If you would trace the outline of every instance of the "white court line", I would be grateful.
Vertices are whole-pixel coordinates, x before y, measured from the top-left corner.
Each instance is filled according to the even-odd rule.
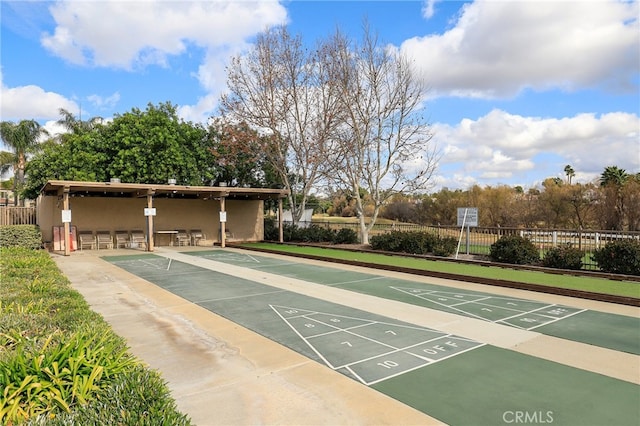
[[[417,295],[412,293],[408,293],[404,291],[394,287],[390,287],[402,292],[403,292],[430,302],[437,304],[446,308],[450,308],[457,311],[461,312],[466,315],[469,316],[475,317],[482,320],[488,321],[490,321],[485,318],[481,316],[465,311],[461,309],[458,309],[454,307],[434,301],[430,299],[422,297],[422,295]]]
[[[575,315],[589,310],[587,309],[583,309],[563,317],[557,318],[552,321],[529,328],[528,330],[532,330],[539,327],[550,324],[557,321],[568,318]]]
[[[526,311],[520,311],[516,309],[493,305],[486,303],[477,303],[478,305],[489,306],[496,308],[515,311],[520,313],[511,316],[495,320],[491,320],[454,307],[470,303],[475,303],[478,301],[474,301],[452,305],[447,305],[421,296],[423,295],[409,292],[396,287],[391,286],[389,287],[402,292],[442,306],[446,308],[450,308],[489,322],[511,326],[523,330],[533,330],[544,325],[550,324],[559,320],[567,318],[581,312],[588,310],[587,308],[562,317],[557,317],[540,314],[536,314],[538,315],[552,319],[552,321],[548,321],[528,328],[524,327],[506,321],[508,320],[517,317],[526,315],[541,310],[555,306],[562,306],[564,305],[549,304],[533,310]],[[489,299],[510,300],[529,303],[539,303],[537,302],[523,299],[499,297],[488,296]],[[425,293],[422,294],[430,294],[434,292]]]
[[[464,301],[460,303],[454,304],[448,306],[458,306],[471,303],[475,303],[479,301],[488,299],[491,297],[489,296],[485,296],[487,297],[482,297],[478,299],[468,301]]]
[[[275,309],[273,305],[269,305],[272,309],[294,332],[296,334],[315,352],[318,357],[324,361],[326,365],[332,366],[330,362],[312,345],[299,333],[295,327],[294,327]]]
[[[140,263],[146,264],[154,268],[155,269],[159,270],[163,267],[166,259],[165,259],[160,262],[162,264],[158,264],[142,259],[138,259],[137,261]]]
[[[284,263],[264,264],[258,266],[252,269],[259,269],[275,267],[289,266],[294,265],[294,266],[299,264],[296,263],[294,262],[284,262]]]
[[[197,274],[202,274],[203,271],[196,271],[174,272],[172,271],[170,275],[166,275],[166,270],[156,267],[154,271],[138,271],[134,273],[144,279],[152,277],[165,276],[176,277],[187,276]]]
[[[193,303],[199,303],[209,301],[221,301],[237,299],[253,297],[286,292],[286,290],[275,290],[275,291],[259,293],[249,294],[240,295],[236,296],[231,296],[222,298],[206,299],[199,301]]]
[[[327,285],[332,286],[348,284],[363,282],[370,281],[374,281],[386,278],[378,275],[377,277],[373,277],[356,280],[347,281],[329,284]]]
[[[423,367],[428,365],[429,366],[459,355],[469,351],[474,350],[486,345],[485,343],[479,343],[479,345],[474,347],[468,348],[462,351],[453,353],[452,354],[437,360],[434,360],[425,364],[409,369],[403,371],[390,376],[378,379],[374,381],[369,382],[365,382],[366,385],[372,385],[380,382],[406,373]],[[421,357],[412,353],[408,353],[419,358],[423,358]]]
[[[341,328],[325,323],[325,322],[304,316],[304,318],[308,319],[327,326],[337,329],[329,332],[320,333],[309,337],[318,337],[326,335],[334,334],[337,331],[345,331],[354,329],[375,324],[374,322],[370,322],[365,324],[362,324],[345,328]],[[362,320],[365,321],[367,320]]]
[[[341,316],[317,311],[305,311],[312,312],[300,316],[290,317],[288,318],[302,318],[337,329],[336,330],[305,337],[299,332],[297,328],[286,319],[275,309],[274,305],[269,305],[310,348],[329,366],[333,369],[347,368],[350,365],[356,364],[383,356],[404,351],[411,348],[440,339],[458,337],[422,327],[405,326],[401,324],[395,324],[368,320],[361,318]],[[373,355],[367,358],[363,358],[346,364],[335,366],[321,354],[319,350],[309,340],[319,337],[333,334],[342,331],[365,340],[371,341],[378,345],[392,349],[391,351],[380,354]],[[431,339],[399,348],[372,338],[350,331],[356,329],[371,325],[391,325],[397,327],[432,332],[442,334]],[[340,328],[309,317],[309,315],[315,315],[317,314],[346,318],[362,321],[367,323],[351,327],[345,328]],[[354,373],[356,377],[360,376]],[[289,309],[297,309],[289,307]]]
[[[170,257],[169,260],[166,270],[168,271],[170,268],[172,261],[172,260]]]
[[[490,303],[477,303],[480,305],[501,309],[509,311],[513,311],[523,313],[534,312],[532,311],[521,310],[516,308],[511,308],[498,305],[494,305]],[[536,308],[535,310],[543,309],[547,306],[543,306],[542,308]],[[548,306],[552,306],[554,305],[550,305]]]

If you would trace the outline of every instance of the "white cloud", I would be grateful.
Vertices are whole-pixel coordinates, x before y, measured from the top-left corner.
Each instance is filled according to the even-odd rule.
[[[414,58],[425,79],[432,88],[430,95],[487,98],[499,98],[512,97],[524,89],[545,90],[551,88],[574,90],[587,87],[604,86],[611,90],[626,91],[637,90],[636,76],[640,69],[639,2],[603,1],[504,1],[479,0],[464,6],[454,27],[442,34],[411,38],[402,43],[400,50]]]
[[[186,121],[189,121],[197,123],[205,123],[211,115],[210,113],[217,106],[218,100],[218,96],[215,94],[209,94],[201,98],[200,97],[195,105],[186,105],[180,106],[177,110],[178,116]]]
[[[120,101],[120,96],[119,92],[116,92],[111,95],[106,97],[101,96],[96,94],[90,95],[86,99],[93,104],[96,108],[101,109],[112,109]]]
[[[425,0],[422,9],[422,14],[424,18],[429,19],[435,14],[435,5],[439,0]]]
[[[573,117],[553,118],[526,117],[510,114],[501,110],[494,110],[477,120],[465,119],[456,125],[434,124],[435,142],[442,146],[443,154],[438,172],[442,186],[466,188],[447,176],[473,177],[475,183],[486,185],[518,182],[528,184],[527,177],[532,173],[548,169],[552,175],[561,175],[563,166],[570,163],[576,171],[576,178],[587,181],[600,174],[606,166],[615,165],[633,173],[640,172],[640,119],[636,113],[614,112],[600,115],[590,114],[579,114]],[[544,163],[545,157],[552,163]],[[469,184],[468,179],[461,182]]]
[[[44,91],[41,87],[33,85],[21,86],[12,88],[8,88],[2,85],[0,91],[0,117],[2,121],[17,121],[25,119],[33,119],[37,120],[46,119],[55,119],[60,118],[59,109],[63,108],[73,113],[77,113],[79,109],[77,103],[57,93]]]
[[[67,128],[61,124],[56,120],[51,120],[45,122],[42,126],[48,133],[48,137],[54,137],[70,132]]]
[[[266,26],[286,22],[286,9],[276,1],[187,1],[183,2],[151,1],[89,1],[79,2],[61,1],[50,7],[51,13],[57,24],[53,34],[45,34],[40,41],[48,50],[72,63],[82,65],[120,68],[128,70],[150,64],[165,66],[169,56],[183,54],[191,44],[208,49],[222,46],[240,44]]]
[[[217,105],[217,99],[226,84],[225,65],[232,54],[239,52],[247,46],[247,41],[268,26],[287,23],[287,10],[278,1],[172,1],[152,0],[127,2],[117,1],[87,1],[83,2],[59,1],[49,9],[57,25],[53,33],[45,34],[41,39],[42,45],[56,55],[74,64],[85,66],[106,67],[128,70],[139,70],[151,64],[168,68],[171,57],[188,54],[202,49],[204,57],[197,71],[193,75],[207,93],[194,105],[186,105],[179,109],[183,118],[195,121],[205,121]],[[112,100],[92,97],[98,107],[117,100]]]

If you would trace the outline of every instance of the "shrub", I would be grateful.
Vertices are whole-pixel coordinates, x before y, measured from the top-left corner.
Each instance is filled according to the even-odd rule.
[[[343,228],[336,232],[335,230],[313,224],[305,228],[299,227],[288,222],[283,224],[283,240],[286,242],[296,242],[319,243],[325,242],[339,244],[354,244],[358,242],[357,233],[349,228]],[[265,218],[264,223],[264,240],[269,241],[279,241],[279,233],[276,220],[273,218]]]
[[[318,225],[313,224],[305,228],[298,228],[297,232],[299,240],[303,242],[312,243],[333,242],[335,238],[335,231]]]
[[[542,262],[543,266],[553,268],[577,270],[581,269],[583,265],[582,259],[585,253],[569,244],[560,246],[554,247],[546,252]]]
[[[402,231],[393,231],[389,233],[371,237],[370,242],[372,249],[379,250],[397,252],[402,252],[412,254],[426,254],[432,251],[434,244],[437,240],[436,236],[428,233],[413,231],[406,232]]]
[[[158,372],[146,369],[141,366],[135,366],[132,370],[121,374],[116,377],[111,385],[104,390],[101,398],[92,400],[88,404],[79,406],[72,412],[59,414],[52,419],[41,415],[29,423],[31,424],[52,426],[59,425],[154,425],[159,424],[177,426],[192,424],[187,416],[177,411],[175,402],[171,397],[167,387]]]
[[[439,256],[448,256],[455,252],[457,245],[456,240],[449,237],[441,238],[431,233],[412,231],[407,232],[401,231],[394,231],[384,234],[372,236],[370,240],[370,245],[373,250],[378,250],[396,252],[402,252],[412,254],[428,254],[432,253]]]
[[[34,225],[13,225],[11,226],[4,226],[0,227],[0,247],[22,247],[30,249],[39,249],[42,245],[42,236],[39,228]]]
[[[540,259],[538,248],[528,239],[517,235],[507,235],[502,237],[490,246],[490,257],[492,261],[514,264],[531,264],[538,263]]]
[[[276,219],[272,217],[266,217],[264,220],[264,241],[279,241],[279,232]]]
[[[136,424],[144,425],[167,424],[189,424],[187,418],[175,410],[175,401],[170,397],[168,389],[155,373],[144,371],[138,360],[128,353],[125,341],[114,333],[100,315],[90,310],[89,306],[79,293],[72,289],[47,252],[18,247],[0,248],[0,366],[0,424],[35,424],[60,425]],[[138,377],[152,377],[142,383]]]
[[[391,231],[393,232],[371,236],[369,240],[370,245],[373,250],[388,251],[394,252],[399,251],[400,244],[401,240],[400,231]]]
[[[640,275],[640,241],[633,239],[624,239],[610,242],[603,247],[594,251],[592,258],[603,272],[624,274],[633,275]]]
[[[358,243],[358,237],[357,232],[349,228],[342,228],[334,235],[334,244],[354,244]]]
[[[451,237],[438,238],[438,240],[434,243],[433,250],[433,254],[437,256],[448,257],[455,253],[457,248],[458,243],[456,239]]]

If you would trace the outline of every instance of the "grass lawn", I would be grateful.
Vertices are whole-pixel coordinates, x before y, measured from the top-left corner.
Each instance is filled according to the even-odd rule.
[[[355,261],[417,269],[422,270],[520,282],[525,283],[542,285],[629,297],[640,298],[640,283],[636,282],[611,280],[602,278],[552,274],[535,271],[525,271],[493,266],[474,265],[432,260],[372,253],[365,253],[329,248],[309,247],[290,245],[283,245],[272,243],[246,243],[241,246],[269,249],[287,253],[320,256],[335,259]]]

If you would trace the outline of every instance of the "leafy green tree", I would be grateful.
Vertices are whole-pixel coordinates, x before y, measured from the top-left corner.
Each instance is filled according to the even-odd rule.
[[[41,152],[32,159],[27,168],[29,178],[24,191],[24,195],[29,198],[37,197],[41,189],[48,180],[104,181],[108,180],[106,170],[109,162],[109,158],[102,148],[104,144],[102,132],[94,131],[89,133],[78,135],[67,134],[60,143],[44,143]]]
[[[1,167],[6,168],[8,160],[15,174],[14,185],[14,192],[16,203],[18,199],[17,193],[24,186],[25,180],[25,171],[28,160],[28,156],[38,151],[40,147],[39,142],[40,137],[47,134],[46,130],[40,126],[40,124],[34,120],[23,120],[18,123],[7,121],[0,123],[0,135],[5,145],[11,149],[11,151],[3,151],[9,154],[2,154],[3,166]]]
[[[107,178],[120,178],[123,182],[138,183],[167,183],[168,179],[176,179],[178,184],[189,185],[206,185],[215,179],[217,170],[210,152],[206,129],[201,126],[186,122],[178,118],[175,107],[168,102],[157,106],[149,104],[145,111],[135,108],[125,114],[117,115],[105,130],[103,151],[110,160],[107,168]]]
[[[137,109],[115,117],[111,123],[67,134],[59,144],[47,144],[42,153],[34,158],[29,167],[29,181],[25,193],[35,197],[48,179],[58,179],[88,181],[107,181],[111,178],[120,178],[123,182],[136,183],[167,183],[168,179],[175,178],[179,184],[192,185],[208,185],[216,178],[218,169],[210,150],[212,146],[207,136],[207,131],[201,126],[180,120],[177,116],[175,107],[168,103],[155,106],[150,104],[145,111]]]

